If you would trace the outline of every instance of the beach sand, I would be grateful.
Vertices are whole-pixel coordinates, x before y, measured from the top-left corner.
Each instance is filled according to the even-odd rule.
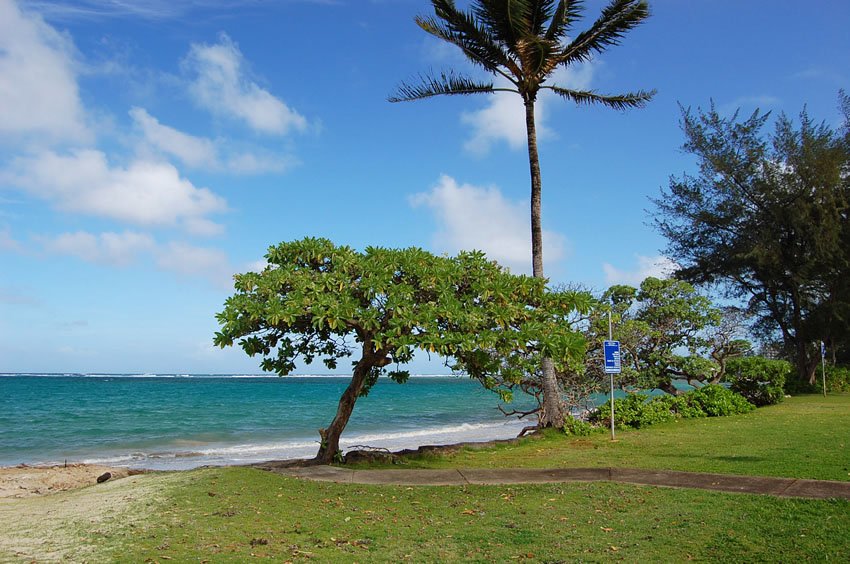
[[[94,465],[70,464],[66,466],[38,467],[24,465],[15,467],[0,468],[0,499],[7,498],[19,498],[56,493],[97,484],[97,478],[108,472],[111,476],[110,480],[125,478],[130,474],[128,468],[116,468]]]
[[[23,466],[10,468],[0,468],[0,562],[54,562],[58,561],[87,562],[101,562],[104,556],[93,553],[91,545],[95,537],[130,534],[148,515],[159,499],[161,493],[185,479],[185,473],[130,475],[129,469],[75,464],[48,468]],[[105,472],[112,472],[113,478],[99,485],[96,479]]]

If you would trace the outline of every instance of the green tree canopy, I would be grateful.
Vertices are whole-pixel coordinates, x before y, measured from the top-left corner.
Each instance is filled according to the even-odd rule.
[[[299,359],[309,364],[319,357],[329,369],[335,369],[341,359],[354,356],[351,382],[340,398],[337,412],[328,428],[320,431],[322,440],[316,461],[330,463],[339,452],[339,439],[358,397],[365,395],[383,373],[402,383],[409,375],[401,367],[412,359],[416,348],[453,359],[457,368],[498,390],[519,378],[513,357],[543,353],[562,366],[584,356],[584,339],[563,320],[583,304],[578,294],[545,292],[544,280],[510,274],[479,252],[464,252],[455,257],[439,257],[417,248],[399,250],[371,247],[362,252],[321,239],[308,238],[271,247],[266,257],[268,265],[263,271],[235,275],[235,294],[226,300],[224,310],[216,316],[222,328],[213,341],[221,348],[238,343],[248,355],[262,357],[261,368],[284,376],[294,370]]]
[[[619,44],[624,35],[644,21],[650,15],[646,0],[611,0],[594,23],[585,31],[574,33],[574,27],[584,10],[581,0],[472,0],[469,11],[458,9],[453,0],[431,0],[434,15],[416,17],[416,24],[427,33],[458,48],[473,65],[500,80],[500,84],[453,72],[420,76],[418,80],[401,84],[389,100],[393,102],[417,100],[443,95],[491,94],[500,91],[514,92],[521,97],[525,109],[531,188],[531,234],[533,275],[544,278],[541,208],[542,178],[538,153],[534,105],[541,90],[549,90],[566,100],[579,104],[598,104],[617,109],[643,107],[655,93],[645,91],[608,95],[589,90],[578,90],[551,83],[553,74],[558,70],[591,60],[594,55]],[[543,358],[540,372],[544,404],[538,419],[541,427],[562,426],[565,413],[554,367],[549,359]]]
[[[667,253],[683,267],[677,275],[696,284],[717,284],[732,298],[745,299],[761,335],[769,340],[778,335],[786,356],[795,363],[800,378],[811,381],[819,358],[816,341],[823,340],[835,346],[848,336],[850,322],[850,225],[847,218],[850,207],[850,103],[843,92],[844,132],[837,132],[827,125],[815,123],[804,109],[797,125],[784,115],[778,117],[772,135],[763,134],[769,115],[756,111],[748,118],[724,117],[712,106],[708,112],[683,110],[684,149],[698,160],[698,174],[671,178],[669,188],[655,201],[655,225],[669,241]]]
[[[660,389],[670,393],[677,392],[672,380],[683,379],[693,382],[719,381],[719,366],[707,356],[717,349],[713,345],[715,338],[728,347],[727,341],[715,336],[721,324],[721,311],[713,306],[709,299],[697,293],[693,285],[680,280],[649,277],[637,288],[625,285],[614,285],[605,292],[599,300],[606,306],[596,310],[587,329],[587,368],[590,378],[603,379],[602,342],[608,338],[608,311],[611,311],[614,339],[621,341],[621,356],[622,372],[616,379],[621,387],[643,389]],[[724,359],[729,354],[725,348],[717,353]]]

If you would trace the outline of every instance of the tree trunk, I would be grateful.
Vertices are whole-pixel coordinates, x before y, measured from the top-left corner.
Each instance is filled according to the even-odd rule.
[[[328,428],[319,430],[321,441],[319,450],[314,460],[322,464],[328,464],[333,463],[339,451],[339,439],[353,411],[354,405],[362,390],[367,376],[373,366],[372,360],[366,353],[364,347],[364,355],[355,367],[350,384],[340,398],[336,415]]]
[[[533,276],[539,278],[545,278],[543,264],[543,244],[541,218],[541,194],[542,182],[537,144],[534,108],[535,98],[526,98],[524,102],[525,106],[528,148],[531,182],[531,224],[532,260]],[[555,372],[554,365],[551,359],[545,358],[542,363],[542,381],[543,403],[538,420],[538,427],[542,428],[563,426],[566,414],[565,405],[561,397],[560,388]]]

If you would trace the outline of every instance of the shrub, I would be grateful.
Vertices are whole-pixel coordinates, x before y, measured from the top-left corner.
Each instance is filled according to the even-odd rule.
[[[840,366],[834,366],[826,365],[826,382],[827,392],[845,392],[850,391],[850,367]],[[816,375],[816,381],[814,385],[807,382],[801,381],[795,372],[790,374],[784,387],[785,392],[791,394],[821,393],[823,388],[821,370],[819,366]]]
[[[789,362],[781,360],[772,360],[761,357],[744,357],[728,360],[726,378],[730,385],[731,390],[741,395],[757,407],[779,403],[784,399],[785,385],[793,376],[793,367]]]
[[[589,436],[595,429],[591,424],[587,422],[569,415],[567,415],[564,422],[563,431],[567,436]]]
[[[690,418],[708,417],[706,413],[701,406],[692,393],[687,393],[679,396],[666,396],[672,399],[671,406],[671,411],[675,413],[678,417],[685,419]]]
[[[628,394],[625,398],[616,399],[614,403],[615,417],[615,426],[619,428],[640,428],[652,424],[671,420],[675,417],[664,402],[660,402],[656,400],[665,396],[659,396],[650,400],[646,394]],[[610,402],[606,402],[590,414],[590,420],[594,422],[610,424]]]
[[[724,416],[746,413],[755,409],[755,406],[747,401],[744,397],[720,385],[707,385],[687,393],[693,398],[694,403],[698,405],[705,413],[707,417]]]
[[[756,408],[742,396],[720,385],[708,385],[678,396],[664,395],[652,397],[642,394],[629,394],[626,398],[614,400],[615,426],[619,428],[639,428],[680,418],[690,418],[722,416],[746,413]],[[606,402],[588,414],[589,421],[599,424],[610,424],[610,403]]]
[[[850,367],[834,366],[828,366],[826,369],[826,378],[827,392],[850,392]]]

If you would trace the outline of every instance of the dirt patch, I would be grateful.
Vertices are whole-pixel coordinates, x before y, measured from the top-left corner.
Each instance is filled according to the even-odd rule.
[[[53,488],[78,488],[49,495],[39,495],[33,492],[44,485],[27,490],[32,493],[0,498],[0,561],[43,562],[74,561],[97,562],[109,560],[108,556],[98,552],[98,547],[108,544],[111,538],[119,535],[128,536],[155,510],[165,491],[180,485],[185,478],[185,473],[135,475],[98,484],[95,478],[103,473],[99,467],[86,467],[57,477],[55,473],[35,472],[36,477],[23,477],[26,473],[20,471],[15,483],[53,484]],[[96,485],[79,488],[80,483]]]

